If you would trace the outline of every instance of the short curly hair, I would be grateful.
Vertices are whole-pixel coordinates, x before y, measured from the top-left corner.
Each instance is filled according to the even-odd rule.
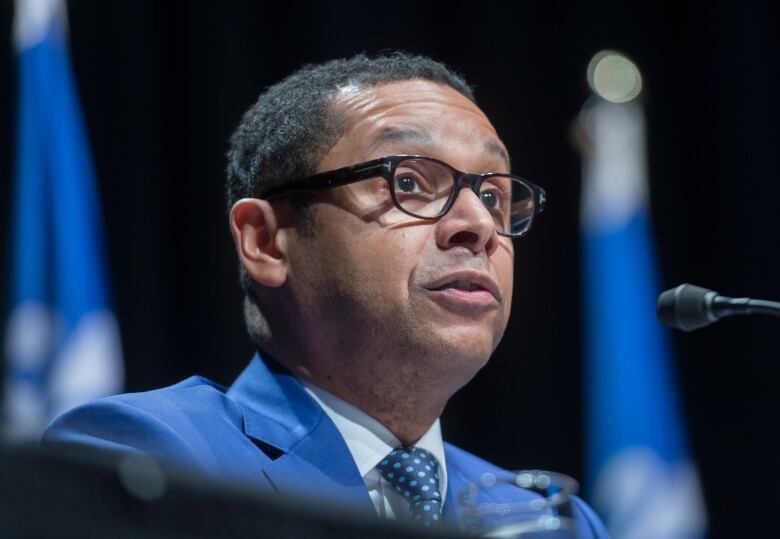
[[[338,90],[348,86],[368,87],[405,80],[421,79],[449,85],[475,103],[472,90],[462,77],[441,63],[424,56],[396,52],[391,54],[372,57],[360,54],[348,59],[339,59],[316,65],[307,65],[265,91],[244,115],[230,139],[226,184],[228,210],[238,200],[245,197],[261,197],[263,192],[291,180],[313,174],[324,153],[333,145],[349,126],[349,119],[343,117],[329,105]]]
[[[305,66],[283,80],[269,87],[246,112],[231,137],[227,154],[226,193],[228,212],[238,200],[248,197],[262,198],[264,192],[290,181],[313,174],[324,155],[349,128],[349,118],[331,106],[332,100],[340,90],[346,87],[371,87],[394,82],[418,79],[448,85],[476,104],[473,91],[463,77],[443,64],[425,56],[399,52],[372,56],[364,54]],[[246,293],[244,305],[246,324],[250,337],[261,346],[268,336],[267,325],[252,290],[252,281],[244,270],[240,267],[241,283]],[[301,210],[299,225],[301,231],[311,233],[309,209],[305,198],[290,201]]]

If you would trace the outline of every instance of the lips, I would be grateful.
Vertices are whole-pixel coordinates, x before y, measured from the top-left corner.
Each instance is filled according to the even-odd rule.
[[[464,270],[445,275],[424,286],[428,291],[454,291],[462,294],[487,295],[486,292],[490,294],[496,301],[501,301],[501,294],[497,282],[488,274],[473,270]]]
[[[433,289],[434,290],[440,290],[446,288],[453,288],[461,290],[469,291],[476,290],[485,290],[484,288],[474,283],[471,283],[467,281],[458,280]]]

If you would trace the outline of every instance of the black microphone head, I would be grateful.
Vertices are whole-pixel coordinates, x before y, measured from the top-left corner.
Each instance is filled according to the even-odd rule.
[[[666,325],[685,331],[691,331],[709,325],[718,319],[713,313],[711,307],[713,299],[717,296],[716,292],[697,286],[686,283],[660,294],[657,303],[657,316]]]

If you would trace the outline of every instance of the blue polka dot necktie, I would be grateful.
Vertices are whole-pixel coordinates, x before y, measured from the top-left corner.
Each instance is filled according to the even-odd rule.
[[[427,526],[437,526],[441,524],[442,512],[442,498],[439,488],[438,460],[427,451],[414,447],[405,448],[401,447],[392,451],[377,467],[384,479],[410,503],[409,520]]]

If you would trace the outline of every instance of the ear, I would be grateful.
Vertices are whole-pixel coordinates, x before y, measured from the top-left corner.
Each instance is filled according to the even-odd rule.
[[[278,287],[284,284],[287,278],[287,260],[285,254],[285,230],[279,227],[279,217],[271,204],[263,199],[244,198],[234,204],[230,213],[230,226],[240,261],[244,269],[254,281],[269,287]]]

